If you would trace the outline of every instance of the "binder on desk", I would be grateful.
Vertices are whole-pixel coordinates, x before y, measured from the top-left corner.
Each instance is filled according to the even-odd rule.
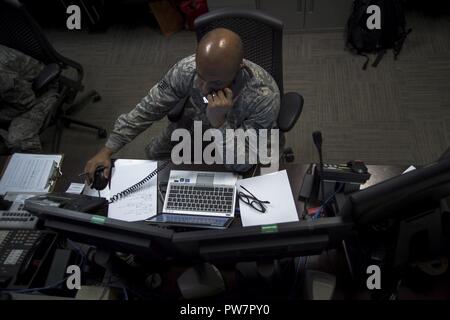
[[[0,194],[3,195],[8,192],[25,193],[43,193],[50,192],[53,190],[57,180],[62,174],[60,169],[63,161],[63,155],[59,154],[36,154],[14,153],[8,160],[1,175],[0,186]]]

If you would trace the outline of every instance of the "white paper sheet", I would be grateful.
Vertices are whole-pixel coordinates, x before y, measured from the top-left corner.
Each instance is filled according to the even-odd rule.
[[[79,183],[71,183],[69,187],[66,192],[69,193],[77,194],[81,194],[83,191],[85,187],[85,184]]]
[[[7,192],[48,192],[50,187],[47,183],[51,174],[55,161],[58,167],[62,159],[62,155],[23,154],[21,153],[13,154],[4,173],[0,182],[0,194],[4,194]]]
[[[416,167],[412,165],[408,167],[403,173],[403,174],[414,170],[416,169]]]
[[[153,216],[157,213],[157,176],[155,175],[152,179],[136,192],[134,192],[127,196],[109,205],[108,217],[125,221],[138,221],[147,219]],[[130,187],[140,181],[157,168],[157,162],[148,160],[136,160],[120,159],[115,162],[112,174],[110,196],[112,196]]]
[[[267,210],[265,213],[261,213],[245,203],[239,200],[240,213],[243,226],[250,226],[271,224],[287,222],[293,222],[299,220],[290,185],[287,175],[286,170],[246,179],[240,180],[236,183],[238,193],[240,190],[240,186],[244,186],[248,190],[261,201],[270,201],[270,204],[265,204]]]

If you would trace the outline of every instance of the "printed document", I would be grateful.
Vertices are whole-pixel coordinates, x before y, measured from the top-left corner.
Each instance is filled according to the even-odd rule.
[[[29,154],[20,153],[16,153],[11,156],[7,167],[0,181],[0,194],[4,194],[7,192],[20,192],[24,193],[31,192],[40,192],[44,193],[48,192],[54,183],[53,176],[58,167],[59,167],[63,157],[62,155]]]

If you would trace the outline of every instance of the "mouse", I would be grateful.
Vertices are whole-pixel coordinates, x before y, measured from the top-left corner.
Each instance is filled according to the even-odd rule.
[[[91,188],[95,189],[100,191],[101,190],[105,189],[108,184],[109,181],[108,180],[104,175],[103,173],[105,168],[102,166],[98,166],[100,167],[97,167],[94,173],[94,177],[93,181],[91,185]]]

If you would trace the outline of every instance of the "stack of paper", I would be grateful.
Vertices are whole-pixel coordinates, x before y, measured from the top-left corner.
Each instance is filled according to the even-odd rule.
[[[44,193],[49,192],[55,180],[54,179],[55,170],[58,170],[63,157],[62,155],[27,154],[21,153],[16,153],[11,156],[7,167],[0,181],[0,194],[4,194],[7,192],[18,192],[25,193],[29,192]]]
[[[241,180],[237,181],[237,192],[241,191],[246,194],[246,190],[241,190],[240,186],[244,186],[249,191],[257,198],[262,201],[269,201],[271,204],[264,204],[266,208],[266,212],[262,213],[240,200],[239,205],[242,223],[243,226],[250,226],[271,224],[297,221],[299,220],[290,185],[287,175],[286,170],[273,173]]]

